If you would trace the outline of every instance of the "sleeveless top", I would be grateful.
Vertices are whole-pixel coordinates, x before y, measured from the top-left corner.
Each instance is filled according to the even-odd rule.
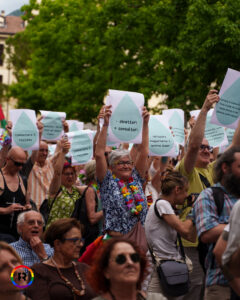
[[[0,168],[0,172],[3,178],[4,185],[3,192],[0,196],[0,207],[4,207],[5,208],[14,203],[18,203],[24,206],[26,203],[25,196],[22,190],[20,183],[20,178],[18,174],[19,183],[17,191],[14,192],[10,190],[9,189],[6,183],[6,181],[1,169]],[[18,216],[20,212],[14,212],[10,214],[5,214],[1,215],[0,220],[0,232],[3,233],[10,234],[17,238],[18,238],[18,235],[16,227],[17,217]]]

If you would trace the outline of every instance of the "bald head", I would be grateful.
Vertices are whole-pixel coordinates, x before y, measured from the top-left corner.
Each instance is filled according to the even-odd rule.
[[[15,146],[16,147],[12,147],[9,151],[7,157],[11,159],[12,158],[14,160],[18,160],[16,161],[20,160],[24,162],[25,162],[27,157],[26,158],[26,154],[25,152],[21,147]]]

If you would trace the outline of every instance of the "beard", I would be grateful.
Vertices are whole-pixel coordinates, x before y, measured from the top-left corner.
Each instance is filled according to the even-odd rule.
[[[240,177],[237,176],[231,173],[229,174],[225,174],[224,178],[223,179],[223,185],[229,193],[233,195],[238,198],[240,198]]]

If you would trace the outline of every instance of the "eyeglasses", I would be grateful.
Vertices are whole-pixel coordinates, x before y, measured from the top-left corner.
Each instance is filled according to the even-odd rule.
[[[74,244],[78,243],[76,242],[83,243],[84,243],[85,239],[84,241],[84,238],[64,238],[62,239],[64,243],[64,241],[69,241],[73,243]]]
[[[130,166],[131,165],[132,167],[133,162],[131,161],[120,161],[116,162],[116,165],[121,166],[126,165]]]
[[[125,254],[120,254],[116,256],[115,261],[117,264],[122,265],[125,263],[126,263],[127,259]],[[133,263],[137,263],[140,262],[140,255],[137,253],[130,253],[132,254],[128,254],[130,258]]]
[[[21,167],[26,163],[20,162],[18,162],[11,158],[10,158],[13,162],[15,166],[20,167]]]
[[[43,224],[43,221],[39,220],[30,220],[26,222],[28,225],[35,225],[36,222],[38,226],[43,226],[44,222]]]
[[[208,145],[203,145],[203,143],[200,147],[201,152],[202,151],[207,150],[210,152],[214,151],[213,150],[213,147],[212,147]]]

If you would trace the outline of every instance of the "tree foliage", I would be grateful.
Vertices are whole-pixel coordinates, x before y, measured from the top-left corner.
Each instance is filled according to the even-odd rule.
[[[8,44],[16,49],[11,55],[18,82],[11,86],[11,95],[19,99],[19,106],[35,109],[66,111],[69,117],[91,122],[97,114],[108,89],[115,89],[142,92],[147,100],[154,94],[167,94],[166,103],[169,108],[180,107],[187,111],[200,107],[211,85],[219,88],[228,67],[239,69],[240,59],[240,2],[233,0],[216,1],[212,0],[97,0],[43,0],[39,6],[35,0],[31,0],[29,5],[22,8],[26,11],[25,18],[28,23],[25,31],[14,36]],[[34,9],[39,11],[37,15],[32,14]],[[156,112],[160,109],[156,107]]]

